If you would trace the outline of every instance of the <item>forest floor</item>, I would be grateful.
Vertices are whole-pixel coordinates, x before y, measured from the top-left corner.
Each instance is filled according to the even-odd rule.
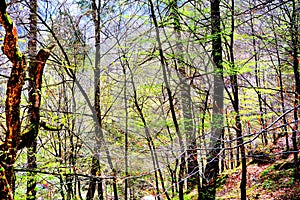
[[[295,175],[294,155],[292,153],[288,154],[282,154],[282,150],[286,148],[285,139],[281,137],[274,146],[273,142],[257,151],[260,152],[264,152],[260,158],[253,159],[255,157],[250,158],[247,162],[247,199],[250,200],[300,200],[300,180],[295,178],[294,173]],[[232,169],[227,169],[220,174],[217,181],[217,189],[216,200],[240,200],[240,186],[242,170],[240,165],[239,167]],[[185,200],[194,200],[198,199],[197,189],[195,189],[186,195]],[[298,149],[300,149],[300,139],[298,136]],[[175,198],[172,200],[176,200],[179,198]],[[299,152],[297,157],[300,157]]]
[[[286,199],[287,200],[300,199],[300,186],[299,181],[295,181],[293,177],[293,169],[280,169],[276,170],[273,164],[269,164],[261,166],[256,164],[247,166],[247,199],[255,199],[282,200]],[[240,193],[239,186],[241,179],[241,171],[240,169],[232,173],[229,177],[225,180],[223,185],[218,188],[217,193],[217,199],[231,200],[240,199]]]
[[[249,161],[247,165],[247,199],[280,200],[296,200],[300,199],[300,181],[294,178],[294,170],[293,155],[291,154],[285,159],[283,159],[278,156],[270,163],[262,163],[258,164]],[[231,200],[240,199],[240,193],[241,171],[241,167],[238,167],[237,169],[224,171],[219,178],[219,186],[217,190],[217,199],[222,200]],[[272,152],[276,154],[276,149],[275,151]]]

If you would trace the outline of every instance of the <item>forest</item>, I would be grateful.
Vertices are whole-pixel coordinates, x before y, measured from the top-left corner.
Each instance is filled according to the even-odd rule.
[[[0,200],[111,200],[181,200],[280,199],[293,200],[300,199],[299,149],[300,145],[300,98],[300,0],[135,0],[0,0]]]

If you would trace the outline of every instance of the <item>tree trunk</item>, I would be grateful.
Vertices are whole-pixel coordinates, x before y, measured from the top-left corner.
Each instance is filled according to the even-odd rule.
[[[219,171],[219,154],[221,147],[221,137],[224,131],[224,111],[223,107],[224,95],[223,72],[222,59],[222,50],[221,31],[220,0],[211,0],[211,18],[212,42],[212,57],[214,68],[213,108],[212,119],[212,133],[210,141],[209,150],[207,157],[207,161],[205,169],[201,192],[199,195],[199,199],[215,199],[216,191],[216,181]]]
[[[35,116],[39,114],[36,112],[33,116],[30,112],[34,112],[34,97],[36,91],[35,89],[35,85],[34,81],[35,77],[34,65],[35,61],[35,56],[37,52],[37,15],[36,17],[37,11],[37,0],[31,0],[30,3],[30,18],[29,16],[30,24],[29,36],[28,47],[28,55],[30,60],[29,73],[30,80],[29,81],[29,93],[28,91],[30,103],[29,116],[29,120],[32,125],[36,127],[39,122],[39,119],[35,119]],[[27,150],[27,168],[34,171],[37,166],[36,160],[37,142],[36,137]],[[30,171],[27,176],[27,190],[26,195],[27,195],[26,199],[31,200],[36,199],[36,181],[35,179],[36,173]],[[37,128],[35,134],[38,135],[38,130]]]
[[[129,147],[128,128],[128,118],[129,114],[128,109],[127,88],[127,80],[126,67],[123,65],[122,65],[124,77],[124,101],[125,119],[125,123],[124,142],[124,148],[125,168],[125,173],[124,192],[124,199],[127,200],[130,198],[130,194],[128,194],[128,190],[130,189],[130,185],[128,180],[127,177],[129,177],[129,166],[128,151]]]
[[[100,93],[100,59],[100,18],[99,20],[100,14],[100,5],[97,6],[96,2],[97,1],[93,0],[91,1],[92,5],[92,16],[94,24],[95,32],[95,45],[96,49],[95,58],[94,81],[94,104],[95,112],[96,116],[94,116],[95,126],[95,132],[97,143],[97,148],[94,150],[100,149],[100,143],[102,143],[103,136],[102,138],[100,132],[102,132],[101,126],[101,122]],[[95,194],[97,182],[98,182],[96,178],[91,178],[90,181],[88,190],[87,195],[87,199],[93,199]],[[98,159],[100,159],[98,156],[98,158],[94,155],[91,166],[92,166],[91,171],[91,175],[96,176],[98,171],[98,176],[100,173],[100,163]],[[98,199],[102,199],[104,198],[103,193],[99,195]],[[103,189],[99,190],[103,192]]]
[[[290,20],[291,27],[290,28],[292,41],[292,49],[293,67],[295,83],[295,87],[294,114],[294,118],[295,124],[292,131],[292,140],[294,153],[295,171],[295,178],[298,179],[300,178],[299,171],[298,150],[297,143],[298,121],[299,110],[298,109],[300,90],[300,83],[299,64],[300,60],[298,56],[299,54],[299,28],[298,23],[300,19],[299,8],[298,1],[294,0],[293,0],[293,4],[292,17]]]
[[[191,93],[191,88],[188,78],[187,80],[188,75],[187,70],[184,63],[184,56],[183,58],[184,50],[182,44],[181,30],[180,23],[180,16],[178,16],[178,9],[177,0],[171,2],[172,15],[174,23],[174,28],[176,40],[176,52],[174,52],[177,57],[174,59],[175,64],[175,68],[178,72],[181,86],[180,90],[182,110],[184,121],[184,127],[186,140],[187,152],[187,183],[188,191],[193,190],[196,186],[200,187],[199,172],[199,166],[197,158],[196,133],[195,135],[193,120],[192,104]]]
[[[279,45],[278,36],[276,31],[277,25],[274,24],[274,17],[275,16],[271,15],[272,23],[272,29],[274,33],[274,36],[276,48],[276,55],[278,64],[278,68],[276,71],[278,79],[278,84],[280,88],[280,100],[281,110],[282,114],[284,114],[286,109],[285,106],[284,89],[283,85],[282,72],[282,64],[279,51]],[[286,115],[283,115],[282,120],[283,130],[283,134],[280,134],[276,139],[275,143],[276,143],[278,138],[284,136],[285,136],[286,146],[286,152],[287,153],[283,154],[282,158],[286,158],[288,157],[290,148],[289,147],[289,142],[287,124],[288,124],[287,120]]]
[[[110,153],[108,149],[105,144],[105,140],[102,128],[101,108],[100,95],[100,40],[100,25],[101,11],[100,13],[101,5],[101,1],[99,0],[97,4],[95,0],[92,0],[92,14],[95,30],[95,45],[96,49],[95,58],[94,83],[94,89],[95,93],[94,94],[95,100],[94,104],[96,116],[95,123],[96,121],[95,128],[95,132],[97,143],[97,147],[96,151],[101,148],[101,147],[104,143],[105,152],[107,159],[109,165],[112,171],[113,181],[113,187],[114,199],[117,200],[118,198],[118,194],[116,178],[116,171],[113,165]],[[94,187],[90,187],[87,193],[93,196],[95,192]],[[102,198],[103,198],[103,192],[98,195]],[[93,158],[93,162],[99,162],[94,159]],[[101,189],[97,191],[99,192],[104,191]],[[92,165],[96,164],[98,163],[92,163]],[[97,159],[101,159],[98,156]],[[97,174],[92,174],[95,175]],[[101,187],[101,182],[100,185]]]
[[[239,146],[241,152],[242,170],[242,177],[240,185],[241,193],[241,200],[246,200],[246,179],[247,174],[246,157],[244,142],[243,143],[242,126],[240,117],[239,102],[239,92],[237,72],[235,69],[234,48],[234,33],[235,29],[234,20],[235,13],[234,12],[234,0],[232,0],[231,15],[231,24],[230,43],[229,47],[230,59],[231,66],[234,73],[234,74],[230,76],[231,84],[232,88],[233,98],[233,100],[231,96],[230,98],[232,101],[233,106],[235,113],[235,125],[236,135],[238,139],[238,148]],[[229,92],[228,95],[230,96]]]
[[[259,63],[259,59],[257,49],[257,42],[255,38],[254,22],[252,21],[255,19],[254,16],[251,15],[254,13],[250,12],[251,16],[250,22],[251,24],[250,29],[251,27],[252,37],[252,42],[254,54],[255,66],[255,77],[256,87],[258,88],[261,86],[259,74],[260,74],[259,66],[258,61]],[[256,91],[258,99],[259,107],[259,111],[260,115],[259,120],[260,121],[262,130],[264,130],[262,134],[261,133],[262,139],[262,141],[263,145],[267,145],[268,141],[267,138],[267,134],[265,130],[265,120],[263,108],[263,98],[260,90]]]
[[[6,105],[5,109],[6,119],[6,136],[4,141],[0,147],[0,172],[1,177],[0,184],[0,199],[6,200],[7,199],[13,199],[14,179],[14,172],[13,168],[16,158],[17,150],[25,147],[25,146],[29,147],[37,136],[38,124],[35,126],[31,126],[29,131],[21,134],[20,129],[21,125],[20,118],[20,112],[21,92],[24,84],[25,70],[26,66],[24,57],[20,51],[18,45],[18,40],[17,29],[6,11],[7,7],[5,0],[0,0],[0,22],[5,30],[5,35],[2,49],[4,53],[11,62],[12,64],[11,74],[8,80],[6,95]],[[33,120],[39,121],[40,92],[44,66],[50,54],[50,50],[54,47],[49,47],[49,49],[41,49],[36,57],[36,61],[33,65],[35,70],[35,80],[36,88],[35,95],[32,96],[34,102],[31,113]]]
[[[178,138],[180,146],[180,159],[179,180],[179,200],[183,200],[184,198],[184,192],[183,194],[184,188],[184,181],[185,161],[185,153],[183,139],[180,131],[179,126],[177,119],[173,102],[173,98],[172,94],[168,80],[165,58],[163,54],[162,44],[159,32],[159,28],[155,13],[154,6],[152,0],[149,0],[151,16],[155,28],[156,40],[158,44],[159,52],[159,56],[163,73],[163,79],[166,86],[171,114],[172,118]]]
[[[5,0],[0,0],[0,21],[5,31],[4,43],[2,48],[3,52],[8,58],[12,63],[11,75],[8,80],[7,87],[6,96],[7,94],[5,111],[6,117],[6,126],[7,128],[5,140],[0,149],[1,149],[0,156],[1,154],[1,169],[0,194],[0,199],[13,199],[14,178],[14,174],[13,165],[15,162],[17,151],[17,146],[19,145],[21,133],[20,132],[21,123],[20,122],[20,108],[21,92],[24,84],[25,68],[25,60],[22,54],[19,50],[18,43],[17,29],[6,11],[7,6]]]

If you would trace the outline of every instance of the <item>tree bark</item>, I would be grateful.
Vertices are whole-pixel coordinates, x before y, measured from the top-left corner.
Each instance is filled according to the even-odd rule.
[[[234,47],[234,33],[235,29],[234,20],[235,13],[234,12],[234,0],[232,0],[231,3],[231,25],[230,42],[229,49],[231,68],[232,66],[233,75],[230,76],[230,78],[232,89],[233,99],[231,96],[230,98],[232,102],[235,113],[235,125],[236,135],[238,139],[238,146],[241,152],[242,170],[242,176],[240,185],[241,193],[241,200],[246,200],[246,183],[247,175],[246,156],[245,149],[242,132],[242,127],[240,115],[239,104],[239,92],[237,71],[235,70]],[[229,92],[228,95],[230,96]]]
[[[35,93],[36,91],[34,80],[35,80],[35,71],[34,66],[35,60],[35,56],[37,52],[37,15],[36,17],[37,11],[37,0],[30,0],[30,14],[29,19],[30,23],[29,32],[28,51],[28,55],[30,60],[29,73],[29,100],[30,104],[29,113],[29,120],[31,124],[30,126],[37,126],[39,122],[37,115],[40,115],[34,111],[34,95],[41,95]],[[27,150],[27,169],[35,170],[37,166],[36,160],[37,142],[36,137]],[[36,199],[36,183],[35,179],[36,173],[30,171],[27,176],[27,186],[26,199],[31,200]],[[36,135],[38,134],[38,129],[34,130]],[[32,111],[33,113],[35,115],[32,115]]]
[[[175,36],[176,38],[176,52],[174,52],[177,57],[174,59],[175,64],[175,68],[178,72],[181,86],[180,90],[182,110],[184,121],[184,128],[186,140],[187,154],[187,188],[189,192],[198,186],[198,188],[200,187],[199,172],[199,166],[197,158],[197,154],[196,135],[194,130],[193,117],[192,103],[191,94],[191,86],[189,82],[190,81],[187,77],[189,76],[186,68],[184,62],[184,56],[183,58],[184,51],[182,43],[181,31],[180,20],[180,16],[178,16],[178,9],[177,0],[170,2],[172,11],[171,12],[173,19]]]
[[[293,4],[292,17],[290,20],[291,27],[290,28],[292,41],[292,49],[293,67],[295,84],[295,88],[294,113],[294,118],[295,124],[292,131],[292,140],[294,153],[295,171],[295,178],[298,179],[300,178],[299,168],[298,151],[297,141],[298,125],[298,118],[299,112],[298,108],[300,91],[300,81],[299,66],[299,62],[300,62],[298,57],[299,53],[299,28],[298,23],[300,19],[299,8],[299,2],[295,0],[293,0]]]
[[[175,127],[176,133],[178,137],[180,148],[180,160],[179,179],[178,177],[179,185],[179,200],[183,200],[184,198],[184,174],[186,161],[185,160],[185,152],[183,140],[182,135],[180,131],[179,126],[176,115],[174,106],[172,93],[170,87],[168,80],[165,58],[163,54],[162,44],[159,31],[159,28],[155,13],[153,1],[149,0],[149,1],[151,16],[155,28],[155,32],[156,40],[158,44],[160,61],[163,73],[163,79],[166,86],[171,114],[172,116],[173,123]]]
[[[25,68],[25,60],[23,56],[18,47],[18,39],[17,30],[14,24],[6,11],[7,7],[5,0],[0,0],[0,21],[5,31],[4,43],[2,49],[2,50],[11,62],[12,64],[11,74],[8,80],[7,87],[6,96],[7,94],[5,111],[6,117],[6,128],[7,128],[5,140],[3,144],[1,144],[0,153],[0,168],[1,173],[0,182],[0,199],[6,200],[7,199],[13,199],[14,178],[14,174],[13,165],[15,163],[17,151],[17,147],[20,142],[20,126],[20,108],[21,92],[24,84]]]
[[[100,31],[100,25],[101,12],[100,14],[101,6],[101,1],[99,0],[97,4],[95,0],[92,0],[92,16],[94,24],[95,30],[95,45],[96,49],[95,58],[94,83],[94,89],[95,93],[94,94],[95,99],[94,104],[96,117],[95,132],[97,143],[97,149],[100,149],[101,145],[103,145],[104,143],[105,152],[107,159],[109,165],[112,171],[112,176],[114,176],[112,186],[113,184],[113,189],[114,199],[117,200],[118,198],[118,192],[116,178],[116,171],[113,165],[111,157],[109,150],[106,146],[105,144],[105,140],[102,128],[102,120],[101,116],[100,85]],[[102,184],[100,180],[99,184],[98,195],[101,200],[103,197],[103,193]],[[93,186],[89,187],[88,194],[89,194],[94,197],[95,190],[92,188],[96,188]],[[99,166],[99,171],[100,173],[100,168],[99,159],[98,161],[96,160],[101,158],[97,157],[97,159],[93,159],[92,163],[93,161],[98,163],[93,163],[91,164]],[[90,183],[92,184],[90,185],[94,184],[96,183]],[[97,174],[92,174],[95,175]]]
[[[38,129],[38,125],[31,127],[28,132],[21,134],[20,109],[21,93],[24,83],[25,71],[26,67],[25,62],[25,58],[18,48],[18,40],[17,29],[13,22],[6,11],[7,7],[5,0],[0,0],[0,22],[5,30],[5,35],[2,49],[4,53],[11,62],[12,64],[11,74],[7,84],[5,111],[6,117],[6,135],[4,143],[1,144],[0,149],[0,169],[1,173],[0,190],[0,199],[6,200],[7,199],[13,199],[14,179],[14,171],[13,166],[15,162],[18,149],[29,146],[36,137],[36,132],[34,130]],[[36,111],[39,110],[40,100],[40,96],[39,92],[42,81],[42,76],[44,65],[50,54],[50,49],[44,49],[40,50],[36,58],[35,69],[35,83],[37,88],[39,88],[33,96],[34,108],[31,113],[34,119],[38,121],[39,117]]]
[[[221,137],[224,131],[224,111],[223,107],[224,95],[223,72],[222,59],[222,50],[221,31],[220,0],[211,0],[211,32],[213,37],[212,42],[212,57],[214,68],[213,106],[212,121],[212,131],[209,148],[209,152],[207,156],[207,161],[204,173],[204,177],[202,183],[202,188],[200,193],[198,199],[215,199],[216,193],[216,180],[219,173],[219,154],[221,147]]]

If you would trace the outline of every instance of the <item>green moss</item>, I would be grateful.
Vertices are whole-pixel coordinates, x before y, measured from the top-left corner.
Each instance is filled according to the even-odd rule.
[[[294,175],[294,169],[280,170],[276,170],[274,166],[274,164],[263,171],[260,175],[263,180],[262,185],[263,189],[276,190],[279,188],[288,188],[294,185],[295,181],[293,177]]]
[[[260,174],[261,177],[264,178],[269,175],[271,171],[274,171],[274,165],[271,166],[267,168],[262,172]]]
[[[0,169],[0,172],[6,171],[5,170],[2,166]]]
[[[219,187],[223,186],[226,182],[226,181],[229,176],[228,174],[222,174],[217,178],[216,183],[217,187]]]
[[[23,59],[23,55],[18,47],[15,49],[15,52],[18,60],[21,61]]]
[[[4,18],[6,23],[8,24],[6,25],[13,26],[13,22],[11,18],[10,17],[6,11],[3,15]]]

